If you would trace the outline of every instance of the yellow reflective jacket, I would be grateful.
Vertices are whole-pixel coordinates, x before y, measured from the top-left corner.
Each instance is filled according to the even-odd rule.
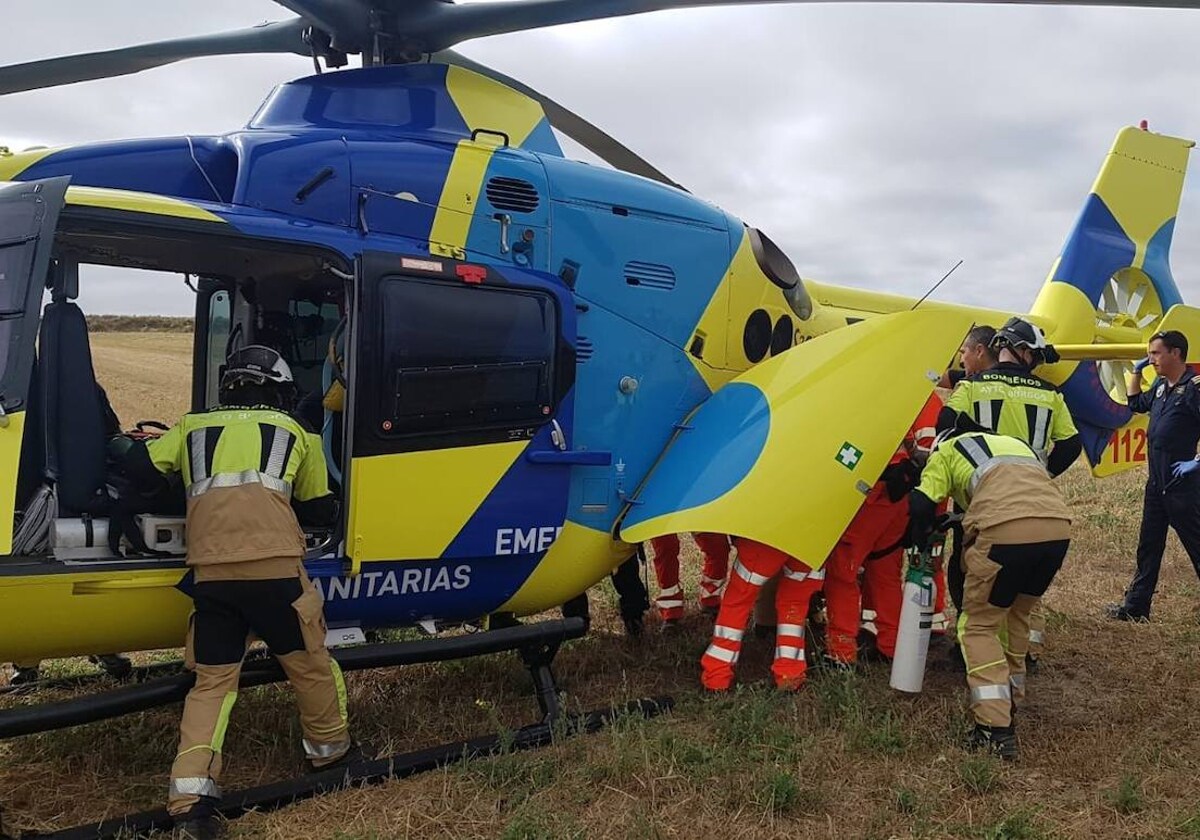
[[[1026,443],[1011,437],[982,433],[968,433],[941,441],[934,448],[922,472],[917,490],[936,504],[952,496],[958,507],[965,512],[964,527],[969,532],[1024,518],[1072,519],[1061,495],[1042,463]]]
[[[329,495],[327,470],[319,438],[308,432],[289,414],[269,408],[225,408],[185,415],[170,431],[147,445],[153,465],[163,474],[181,472],[187,495],[188,565],[209,566],[278,559],[281,570],[295,565],[305,552],[304,536],[289,500],[306,501]]]
[[[1062,394],[1052,385],[1019,366],[1011,364],[1001,364],[960,381],[946,404],[948,408],[971,417],[980,425],[997,433],[1024,441],[1045,460],[1052,444],[1078,434]]]

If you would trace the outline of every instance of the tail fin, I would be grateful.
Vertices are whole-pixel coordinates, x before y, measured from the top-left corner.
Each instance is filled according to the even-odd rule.
[[[1084,207],[1031,311],[1046,328],[1050,342],[1058,344],[1119,344],[1144,346],[1148,337],[1160,328],[1169,309],[1183,302],[1169,267],[1169,253],[1192,141],[1129,127],[1120,131],[1085,202]],[[1101,464],[1114,432],[1129,423],[1132,417],[1125,403],[1125,374],[1130,364],[1119,361],[1064,361],[1042,374],[1059,383],[1084,440],[1084,448],[1094,468]]]

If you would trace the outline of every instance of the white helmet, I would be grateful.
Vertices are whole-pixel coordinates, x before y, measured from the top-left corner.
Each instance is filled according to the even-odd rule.
[[[227,359],[220,385],[222,391],[249,385],[264,386],[262,385],[294,386],[294,380],[290,368],[277,350],[261,345],[250,345],[232,352]]]

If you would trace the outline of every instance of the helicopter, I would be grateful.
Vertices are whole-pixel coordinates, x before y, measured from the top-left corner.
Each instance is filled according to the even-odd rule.
[[[435,1],[281,0],[298,18],[253,29],[0,68],[0,94],[130,73],[194,56],[263,52],[296,53],[335,69],[360,54],[365,67],[300,78],[276,88],[244,128],[219,136],[132,140],[0,155],[0,253],[9,281],[0,437],[0,662],[172,647],[182,639],[190,604],[183,517],[141,514],[138,525],[153,554],[114,554],[105,536],[113,522],[92,510],[105,482],[103,411],[78,294],[80,265],[163,271],[196,278],[192,409],[212,407],[226,351],[245,343],[269,343],[284,351],[320,435],[345,516],[336,529],[308,534],[307,570],[323,594],[332,632],[352,641],[371,628],[421,624],[436,628],[499,613],[527,616],[560,605],[603,578],[645,538],[683,531],[713,531],[763,541],[818,566],[850,520],[972,323],[999,324],[1013,314],[811,282],[767,235],[681,188],[652,164],[557,102],[452,50],[462,40],[560,23],[715,3],[534,1],[460,5]],[[1123,405],[1124,369],[1157,328],[1179,328],[1200,339],[1200,325],[1171,278],[1168,255],[1191,142],[1130,127],[1119,134],[1031,313],[1065,358],[1043,374],[1063,387],[1097,475],[1144,462],[1145,430]],[[833,411],[846,378],[870,389],[872,412]],[[582,144],[612,169],[566,159],[554,130]],[[30,516],[35,498],[53,502]]]

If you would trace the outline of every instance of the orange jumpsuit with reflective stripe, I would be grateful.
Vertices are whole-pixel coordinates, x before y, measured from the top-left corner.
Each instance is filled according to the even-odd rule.
[[[806,669],[805,650],[805,628],[811,596],[821,589],[824,570],[814,571],[804,563],[772,547],[745,538],[735,538],[739,557],[733,564],[715,623],[711,642],[701,659],[701,681],[705,688],[716,691],[727,690],[732,686],[745,630],[760,589],[770,578],[780,575],[776,599],[777,620],[776,643],[772,673],[776,686],[786,689],[798,688],[804,681]]]
[[[872,611],[878,651],[890,658],[894,655],[902,598],[903,550],[901,545],[908,523],[907,498],[891,501],[884,481],[879,481],[870,491],[865,502],[833,550],[826,564],[827,655],[841,662],[854,662],[857,658],[857,637],[864,609]],[[932,448],[938,414],[942,407],[942,400],[934,393],[922,409],[889,466],[903,464],[913,448]],[[944,608],[944,586],[939,584],[937,613]]]
[[[676,620],[683,616],[684,599],[680,578],[680,543],[677,535],[672,534],[651,539],[654,568],[660,591],[655,603],[661,617],[665,620]],[[703,564],[699,599],[702,607],[716,608],[720,603],[728,566],[730,546],[726,535],[697,532],[693,536],[703,555]]]

